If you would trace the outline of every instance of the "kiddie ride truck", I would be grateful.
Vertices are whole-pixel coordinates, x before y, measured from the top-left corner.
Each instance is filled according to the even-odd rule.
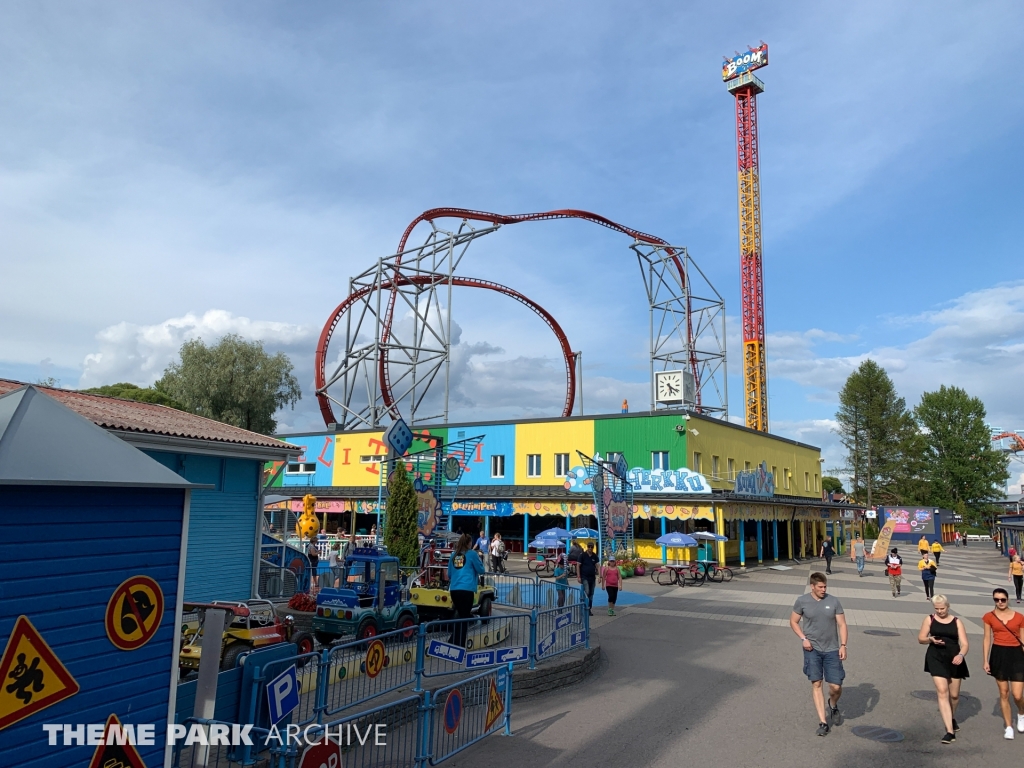
[[[455,618],[455,612],[450,601],[448,571],[448,563],[453,551],[451,543],[442,536],[428,541],[421,553],[422,571],[412,580],[411,591],[411,600],[418,610],[421,620],[426,621]],[[473,614],[483,618],[491,615],[496,593],[493,587],[478,584],[474,598]]]
[[[317,608],[311,625],[316,638],[324,647],[344,636],[353,635],[359,640],[397,629],[406,629],[403,639],[412,639],[418,619],[417,607],[409,602],[407,589],[403,583],[398,558],[377,547],[354,548],[345,561],[343,583],[337,588],[330,587],[322,588],[317,595]]]
[[[279,618],[275,613],[272,603],[266,600],[253,599],[246,602],[215,601],[211,603],[187,603],[183,605],[184,618],[179,655],[179,667],[182,678],[198,670],[204,646],[204,633],[203,628],[207,609],[221,609],[227,612],[226,623],[219,649],[221,670],[229,670],[235,667],[241,654],[283,642],[292,642],[296,647],[296,652],[300,654],[308,653],[314,650],[313,637],[308,633],[296,631],[292,617]]]

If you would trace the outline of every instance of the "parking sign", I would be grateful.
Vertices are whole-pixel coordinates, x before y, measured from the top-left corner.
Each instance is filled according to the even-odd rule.
[[[268,711],[270,716],[271,724],[275,725],[299,706],[299,689],[295,664],[293,664],[267,684]]]

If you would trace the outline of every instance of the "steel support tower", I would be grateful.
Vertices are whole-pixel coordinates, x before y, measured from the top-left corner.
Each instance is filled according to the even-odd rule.
[[[737,56],[741,73],[728,72],[729,62],[723,71],[728,91],[734,95],[736,104],[739,230],[740,247],[745,420],[747,428],[768,432],[768,401],[765,338],[763,274],[757,113],[756,96],[764,91],[764,84],[749,71],[767,64],[767,46],[762,43],[762,49],[753,49],[744,56]],[[753,54],[755,64],[749,63]]]

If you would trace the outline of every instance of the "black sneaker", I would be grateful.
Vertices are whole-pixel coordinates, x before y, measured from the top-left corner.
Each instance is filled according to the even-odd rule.
[[[952,733],[947,732],[941,740],[941,744],[949,744],[955,741],[956,735]]]
[[[842,716],[840,711],[838,707],[833,707],[829,704],[829,712],[831,724],[832,726],[836,726],[841,725],[842,721]]]
[[[960,729],[958,724],[956,720],[954,718],[952,721],[953,731],[954,733],[959,731]]]
[[[817,735],[823,737],[829,734],[830,728],[828,724],[824,722],[821,722],[817,730]]]

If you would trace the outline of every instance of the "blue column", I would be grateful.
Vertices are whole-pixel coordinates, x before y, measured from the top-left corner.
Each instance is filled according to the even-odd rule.
[[[778,529],[777,520],[773,520],[773,548],[774,559],[777,563],[779,559],[778,538]]]
[[[763,563],[763,552],[762,529],[762,520],[757,520],[757,554],[758,564]]]
[[[484,521],[484,534],[488,541],[490,540],[489,521],[489,516],[485,516]]]
[[[742,520],[737,521],[738,537],[740,564],[741,569],[745,567],[745,521]]]
[[[529,515],[524,513],[524,536],[523,551],[524,559],[527,559],[527,551],[529,540]]]
[[[661,535],[664,536],[667,532],[666,519],[663,515],[661,518]],[[667,547],[662,546],[662,561],[663,565],[667,563]]]

